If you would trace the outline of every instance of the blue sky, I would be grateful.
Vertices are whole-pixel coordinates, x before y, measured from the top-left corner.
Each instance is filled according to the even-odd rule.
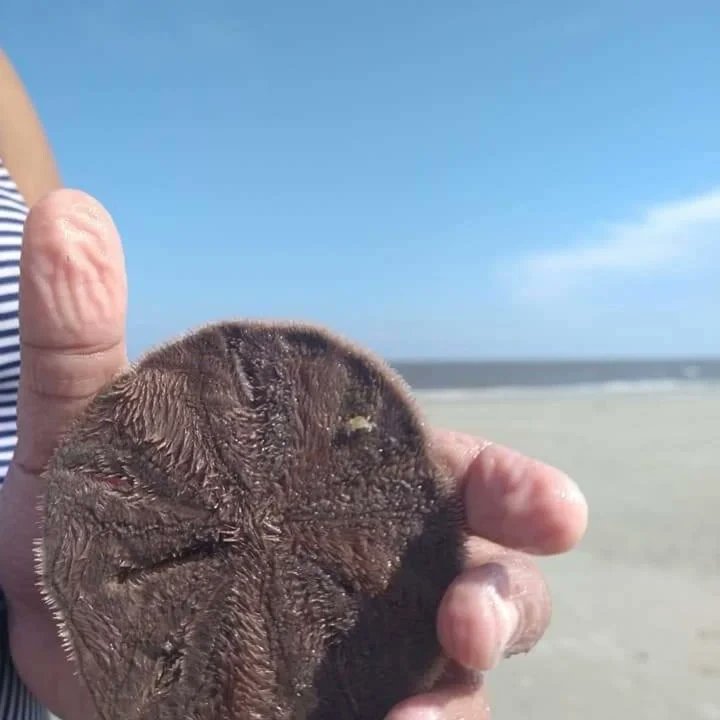
[[[605,2],[515,1],[502,4],[464,1],[250,2],[226,0],[104,3],[28,0],[3,7],[1,41],[29,88],[53,143],[66,183],[90,191],[110,208],[124,238],[130,278],[130,342],[132,354],[192,326],[226,317],[287,317],[321,322],[392,358],[476,358],[686,355],[720,354],[720,5],[716,2]]]

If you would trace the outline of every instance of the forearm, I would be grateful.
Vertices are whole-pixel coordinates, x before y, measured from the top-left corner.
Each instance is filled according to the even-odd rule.
[[[21,80],[4,52],[0,49],[0,158],[9,171],[28,206],[34,205],[37,200],[48,192],[61,186],[61,181],[52,151],[41,122],[30,98]]]

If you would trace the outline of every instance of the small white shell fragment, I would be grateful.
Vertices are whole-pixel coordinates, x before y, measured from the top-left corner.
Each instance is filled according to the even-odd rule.
[[[369,419],[362,416],[353,416],[347,420],[346,425],[349,432],[358,432],[360,431],[369,432],[375,428],[375,424],[370,421]]]

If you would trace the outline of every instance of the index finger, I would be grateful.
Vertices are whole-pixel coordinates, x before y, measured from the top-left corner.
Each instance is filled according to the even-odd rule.
[[[457,481],[464,500],[467,524],[470,532],[506,547],[537,554],[553,554],[567,551],[579,542],[586,530],[588,510],[586,500],[577,485],[564,473],[553,467],[503,446],[462,433],[436,429],[433,435],[433,449],[439,461],[443,463]]]

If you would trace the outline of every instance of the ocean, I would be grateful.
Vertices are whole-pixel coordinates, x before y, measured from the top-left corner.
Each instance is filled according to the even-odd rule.
[[[391,363],[414,390],[452,390],[528,388],[605,389],[609,391],[636,390],[640,391],[667,390],[685,386],[720,382],[720,358],[706,359],[633,360],[497,361],[428,362],[402,361]]]

